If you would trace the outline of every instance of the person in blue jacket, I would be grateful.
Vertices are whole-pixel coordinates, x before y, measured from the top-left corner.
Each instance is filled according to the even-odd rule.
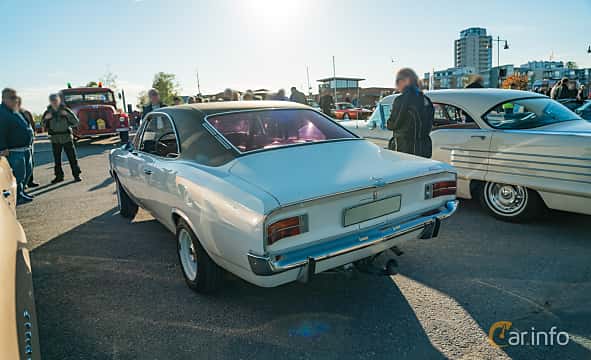
[[[34,134],[29,122],[25,119],[18,115],[18,98],[17,93],[14,89],[8,88],[2,89],[2,102],[0,105],[0,155],[6,156],[16,179],[17,185],[17,204],[20,205],[32,201],[32,197],[23,191],[32,171],[31,152],[31,148],[34,138]]]

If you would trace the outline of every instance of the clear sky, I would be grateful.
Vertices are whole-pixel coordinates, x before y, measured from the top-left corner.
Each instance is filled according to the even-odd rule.
[[[572,60],[584,67],[591,67],[591,56],[585,52],[591,41],[591,0],[550,1],[546,0],[433,1],[409,0],[220,0],[199,1],[121,0],[80,1],[69,0],[0,0],[0,33],[4,42],[0,57],[0,87],[11,86],[20,91],[28,108],[38,112],[45,106],[47,94],[65,87],[67,81],[77,86],[97,79],[109,70],[117,75],[119,88],[124,88],[133,104],[139,91],[150,87],[153,76],[159,70],[176,74],[184,94],[196,94],[196,68],[200,73],[202,93],[217,92],[229,87],[241,90],[261,88],[288,88],[294,85],[305,91],[308,64],[313,88],[317,88],[316,79],[332,75],[332,56],[336,56],[336,73],[341,76],[359,76],[367,79],[362,86],[391,86],[395,69],[404,66],[414,67],[421,76],[424,72],[453,66],[453,43],[462,29],[473,26],[484,27],[492,34],[509,40],[510,50],[501,50],[501,63],[521,64],[531,60],[548,60],[553,52],[555,60]]]

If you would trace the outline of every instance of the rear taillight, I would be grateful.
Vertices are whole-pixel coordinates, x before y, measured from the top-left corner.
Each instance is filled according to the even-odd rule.
[[[267,245],[270,245],[284,238],[297,235],[304,233],[308,231],[308,220],[307,215],[302,215],[288,218],[277,221],[267,226]]]
[[[455,180],[451,180],[449,181],[443,181],[437,182],[430,184],[425,185],[425,199],[430,199],[435,198],[440,196],[451,195],[456,195],[457,185]]]

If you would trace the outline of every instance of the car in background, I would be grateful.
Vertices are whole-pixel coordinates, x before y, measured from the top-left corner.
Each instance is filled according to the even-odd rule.
[[[77,116],[80,121],[79,127],[73,129],[73,134],[76,139],[101,136],[110,136],[129,131],[129,119],[128,115],[117,107],[115,96],[111,89],[100,86],[98,87],[89,87],[69,88],[61,90],[60,94],[63,103],[71,109]]]
[[[436,117],[443,117],[447,123],[433,128],[431,135],[433,146],[433,159],[452,164],[458,170],[458,198],[479,198],[483,206],[495,217],[510,221],[522,221],[534,218],[547,208],[591,215],[591,131],[591,124],[558,102],[536,93],[513,90],[489,89],[460,89],[456,90],[435,90],[427,93],[434,105]]]
[[[0,297],[0,354],[2,359],[18,359],[22,360],[35,359],[40,359],[40,351],[38,335],[38,326],[36,314],[30,258],[25,234],[16,217],[16,182],[13,176],[12,171],[5,157],[0,156],[0,282],[1,286]]]
[[[110,152],[110,172],[115,180],[120,214],[132,219],[140,207],[147,210],[176,236],[178,255],[184,277],[189,287],[200,292],[214,291],[220,285],[224,269],[253,284],[264,287],[272,287],[298,280],[306,281],[321,272],[348,264],[369,262],[398,244],[420,238],[425,239],[437,236],[441,221],[454,213],[457,207],[455,170],[448,164],[382,149],[374,144],[353,134],[325,115],[305,105],[279,101],[193,104],[160,109],[147,115],[133,142]]]
[[[356,107],[352,104],[348,102],[337,102],[333,111],[333,115],[335,119],[342,120],[352,120],[350,119],[362,120],[366,119],[371,115],[372,111],[362,108]]]
[[[573,111],[584,119],[588,121],[591,121],[591,100],[586,100],[577,108]]]

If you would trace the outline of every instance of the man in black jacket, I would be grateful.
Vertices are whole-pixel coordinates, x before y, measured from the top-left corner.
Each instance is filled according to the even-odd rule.
[[[404,68],[398,72],[396,79],[396,86],[402,93],[395,98],[392,107],[392,111],[388,120],[387,125],[388,129],[393,131],[393,137],[390,141],[388,149],[392,150],[407,153],[428,158],[430,158],[432,153],[432,143],[429,135],[432,128],[434,113],[433,103],[419,90],[418,76],[412,69]]]
[[[33,142],[33,131],[27,120],[18,113],[18,97],[16,91],[7,87],[2,92],[2,102],[0,105],[0,156],[6,156],[11,167],[17,184],[17,204],[19,205],[32,201],[32,197],[25,193],[24,188],[32,171],[31,156],[31,146]]]
[[[160,108],[166,107],[166,105],[165,104],[161,102],[161,99],[158,90],[152,88],[148,91],[148,95],[150,102],[149,104],[143,107],[142,116],[142,121],[148,113],[156,110]]]

